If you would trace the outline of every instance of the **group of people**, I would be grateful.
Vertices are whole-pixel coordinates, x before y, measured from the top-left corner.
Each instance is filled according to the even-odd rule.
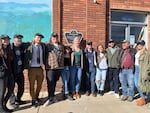
[[[92,47],[92,41],[86,41],[86,48],[83,50],[81,47],[81,40],[77,37],[74,38],[72,46],[65,46],[59,41],[57,32],[53,32],[49,40],[46,44],[42,42],[43,35],[39,33],[35,34],[32,43],[23,43],[22,40],[23,36],[20,34],[16,34],[14,37],[14,42],[10,45],[10,37],[7,35],[1,35],[0,40],[0,112],[12,112],[13,110],[8,109],[6,105],[9,99],[13,95],[15,95],[15,100],[13,104],[24,104],[27,102],[20,100],[24,92],[24,77],[23,70],[28,68],[28,74],[30,89],[30,93],[32,101],[32,106],[37,107],[41,101],[39,95],[42,85],[44,78],[44,71],[46,71],[46,75],[48,91],[48,98],[44,105],[44,107],[56,101],[55,94],[55,90],[56,84],[60,77],[62,77],[64,97],[70,100],[74,100],[81,97],[80,90],[82,76],[84,70],[86,77],[85,81],[86,87],[86,94],[88,97],[91,93],[94,98],[98,94],[102,96],[104,95],[105,91],[104,92],[106,79],[107,77],[109,82],[109,90],[108,94],[115,94],[116,98],[121,98],[122,102],[126,100],[130,102],[133,101],[135,93],[134,92],[136,87],[136,89],[140,95],[139,99],[136,104],[140,106],[146,104],[149,95],[150,89],[150,56],[148,51],[145,46],[145,41],[140,39],[137,43],[136,49],[130,47],[130,42],[127,40],[122,41],[122,46],[119,48],[112,39],[108,43],[108,47],[106,50],[102,44],[97,46],[97,50]],[[17,83],[18,87],[18,91],[14,93],[15,83]],[[122,96],[120,96],[119,91],[119,87],[123,88],[122,89]]]

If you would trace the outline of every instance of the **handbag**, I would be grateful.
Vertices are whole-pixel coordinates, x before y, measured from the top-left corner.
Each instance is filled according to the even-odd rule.
[[[3,57],[2,56],[2,61],[3,63],[0,67],[0,78],[3,78],[4,77],[4,73],[7,68],[8,70],[8,68],[5,62]]]

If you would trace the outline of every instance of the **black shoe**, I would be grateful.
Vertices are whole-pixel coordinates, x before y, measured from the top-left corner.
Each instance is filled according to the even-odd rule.
[[[101,97],[102,96],[104,95],[104,91],[100,91],[99,93]]]
[[[28,103],[26,101],[18,100],[16,100],[16,102],[18,105],[22,105]]]
[[[32,101],[32,105],[30,106],[37,107],[38,107],[38,102],[36,101]]]
[[[65,96],[68,100],[73,101],[75,99],[71,98],[73,97],[68,94],[65,95]]]

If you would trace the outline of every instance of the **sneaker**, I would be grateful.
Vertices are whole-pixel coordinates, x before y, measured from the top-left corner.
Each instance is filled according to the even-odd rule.
[[[95,97],[97,96],[95,92],[92,92],[92,96]]]
[[[86,93],[86,96],[90,96],[90,94],[88,90]]]
[[[77,99],[76,94],[75,92],[73,95],[73,99]]]
[[[110,94],[110,95],[115,93],[113,92],[115,91],[110,91],[106,94]]]
[[[76,97],[77,99],[81,97],[81,96],[77,91],[76,93]]]
[[[119,99],[120,95],[119,97],[119,94],[116,93],[114,94],[117,99]]]
[[[100,90],[99,92],[100,96],[103,96],[104,95],[104,91]]]
[[[18,100],[15,101],[18,105],[22,105],[28,103],[26,101]]]
[[[127,100],[128,102],[132,102],[133,101],[133,97],[128,97]]]
[[[48,99],[43,105],[43,107],[45,107],[53,103],[54,103],[54,99],[52,97]]]
[[[38,102],[34,100],[34,102],[33,100],[31,106],[34,107],[38,107]]]
[[[75,99],[71,98],[73,97],[68,94],[65,95],[65,96],[68,100],[73,101]]]
[[[122,96],[121,99],[123,101],[127,100],[129,98],[126,96]]]
[[[138,106],[142,106],[146,104],[146,102],[145,98],[140,98],[139,100],[138,98],[137,105]]]

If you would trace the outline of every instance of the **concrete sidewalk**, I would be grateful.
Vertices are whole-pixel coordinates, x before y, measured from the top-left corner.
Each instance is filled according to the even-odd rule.
[[[114,95],[110,95],[106,94],[103,96],[96,95],[98,96],[96,97],[88,96],[90,97],[88,97],[84,95],[83,94],[81,98],[74,101],[64,100],[62,100],[56,103],[50,105],[46,107],[40,106],[36,108],[29,106],[32,104],[30,103],[23,106],[20,106],[20,110],[13,112],[16,113],[150,113],[150,104],[146,105],[142,107],[140,107],[136,106],[136,100],[135,100],[132,102],[124,102],[119,99],[116,99]],[[31,99],[28,97],[30,96],[26,94],[23,98],[26,99]],[[45,94],[41,94],[42,97],[44,97],[47,95]]]

